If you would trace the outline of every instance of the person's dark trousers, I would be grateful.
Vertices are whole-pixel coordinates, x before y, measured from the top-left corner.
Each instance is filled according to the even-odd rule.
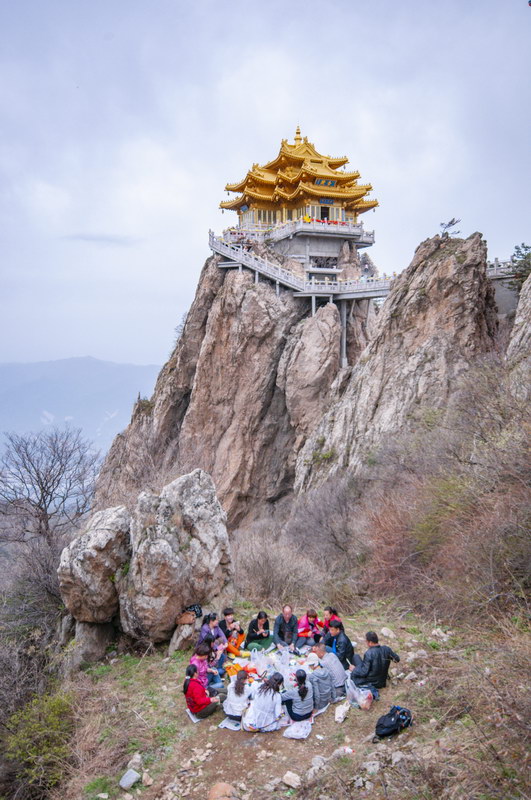
[[[355,652],[354,651],[353,658],[353,664],[355,668],[361,666],[363,662],[362,657],[361,659],[360,655]]]
[[[194,715],[200,719],[205,719],[217,710],[221,704],[212,702]]]
[[[207,691],[210,697],[218,697],[221,703],[226,700],[228,691],[226,686],[222,684],[223,685],[215,685],[212,687],[208,687]]]
[[[309,719],[312,715],[313,712],[309,712],[308,714],[304,715],[299,715],[292,711],[293,699],[288,699],[286,700],[282,700],[286,707],[288,714],[293,721],[303,721]]]

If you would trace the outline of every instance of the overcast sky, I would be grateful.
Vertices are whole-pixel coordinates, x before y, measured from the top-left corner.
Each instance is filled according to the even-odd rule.
[[[135,363],[163,363],[170,349],[174,329],[192,301],[200,270],[208,252],[208,228],[223,229],[236,215],[218,210],[225,183],[240,180],[253,162],[265,163],[277,154],[281,138],[292,139],[297,124],[322,153],[347,156],[363,182],[371,182],[381,207],[363,216],[366,228],[376,230],[376,244],[369,252],[382,271],[403,270],[421,240],[439,231],[439,222],[460,216],[463,235],[480,229],[488,240],[490,257],[508,258],[517,242],[531,242],[529,189],[531,9],[526,0],[304,0],[251,2],[235,0],[0,0],[0,194],[1,300],[0,361],[34,361],[86,355]]]

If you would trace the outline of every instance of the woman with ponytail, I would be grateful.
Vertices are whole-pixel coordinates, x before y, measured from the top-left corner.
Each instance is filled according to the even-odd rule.
[[[202,720],[214,713],[219,706],[219,697],[210,698],[198,677],[198,670],[196,664],[189,664],[186,670],[186,677],[183,686],[183,691],[189,711]]]
[[[280,692],[283,682],[283,676],[279,673],[274,673],[271,677],[264,680],[261,685],[254,684],[250,697],[250,703],[242,716],[242,730],[254,732],[269,732],[277,730],[280,726],[279,721],[282,714],[282,704]]]
[[[251,687],[248,681],[248,673],[244,670],[240,670],[231,680],[228,689],[227,699],[223,702],[223,710],[228,717],[236,721],[240,721],[243,713],[248,704],[251,691]]]
[[[292,721],[302,721],[310,718],[313,712],[314,703],[313,686],[307,678],[306,672],[302,669],[298,669],[295,674],[296,682],[296,686],[288,689],[282,696],[282,701]]]

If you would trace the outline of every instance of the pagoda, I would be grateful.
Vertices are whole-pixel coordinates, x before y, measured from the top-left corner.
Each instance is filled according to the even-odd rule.
[[[378,206],[378,201],[366,198],[372,189],[371,184],[358,184],[359,171],[346,172],[343,168],[348,162],[347,156],[335,157],[323,155],[301,133],[297,126],[293,145],[283,139],[276,158],[262,166],[255,163],[241,182],[226,185],[226,191],[237,193],[237,197],[220,203],[220,208],[237,211],[239,227],[245,229],[271,227],[302,219],[309,222],[315,220],[327,223],[358,223],[359,215]]]
[[[359,171],[345,171],[347,157],[332,157],[319,153],[297,127],[293,145],[282,139],[278,156],[263,166],[254,164],[241,182],[226,185],[225,190],[238,196],[220,203],[220,208],[237,212],[238,225],[229,227],[219,236],[209,230],[209,246],[218,257],[217,264],[221,270],[252,270],[255,284],[264,281],[274,284],[277,296],[287,289],[303,301],[309,298],[313,316],[321,305],[332,302],[339,305],[341,326],[341,364],[347,365],[347,334],[348,320],[354,306],[361,301],[368,303],[383,300],[389,290],[390,281],[378,279],[376,267],[366,255],[359,256],[358,250],[374,244],[374,231],[365,231],[359,219],[360,215],[378,206],[378,201],[368,198],[372,185],[358,183]]]

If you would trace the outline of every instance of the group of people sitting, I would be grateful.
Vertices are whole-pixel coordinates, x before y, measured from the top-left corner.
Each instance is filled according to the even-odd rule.
[[[286,605],[275,619],[271,635],[268,614],[262,610],[250,621],[246,634],[235,616],[234,608],[224,608],[222,621],[215,613],[207,614],[203,619],[198,642],[187,668],[183,689],[189,711],[200,719],[206,718],[222,705],[226,716],[238,723],[246,730],[267,732],[278,729],[284,708],[292,722],[307,720],[333,702],[345,696],[348,679],[357,687],[371,689],[374,697],[378,698],[378,690],[386,685],[390,662],[401,660],[389,646],[379,644],[377,633],[370,631],[366,634],[367,650],[363,658],[356,654],[336,609],[329,606],[324,610],[324,620],[319,620],[316,610],[310,609],[298,620],[290,605]],[[284,675],[276,672],[253,684],[247,670],[238,670],[226,688],[224,681],[226,658],[246,658],[254,650],[275,651],[305,656],[304,667],[294,673],[294,685],[285,686]]]

